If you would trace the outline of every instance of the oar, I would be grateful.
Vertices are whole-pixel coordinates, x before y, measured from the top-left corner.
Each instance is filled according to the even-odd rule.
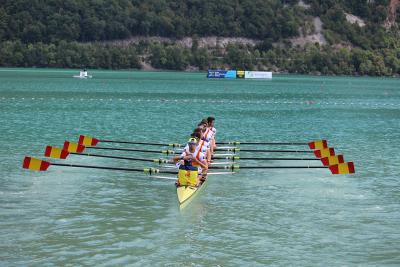
[[[96,146],[98,142],[109,143],[131,144],[148,145],[160,146],[179,147],[183,146],[182,144],[174,143],[156,143],[152,142],[130,141],[122,141],[114,140],[98,139],[90,136],[80,135],[78,143],[87,146]],[[327,140],[315,140],[310,142],[262,142],[264,141],[256,142],[241,142],[237,141],[223,142],[217,142],[217,145],[227,145],[225,144],[232,145],[308,145],[312,149],[318,149],[327,148]]]
[[[84,168],[98,169],[111,170],[121,171],[138,172],[142,172],[148,174],[164,173],[169,174],[177,174],[177,171],[161,170],[153,168],[122,168],[118,167],[100,166],[85,165],[75,164],[68,164],[54,163],[47,161],[41,160],[36,158],[25,156],[23,163],[23,168],[32,170],[41,171],[45,171],[51,166],[61,166],[65,167]]]
[[[227,149],[223,151],[238,153],[239,152],[257,152],[274,153],[314,153],[314,151],[310,150],[275,150],[257,149],[246,149],[235,148],[231,149]]]
[[[125,148],[104,147],[97,147],[89,146],[87,147],[81,144],[65,141],[64,143],[63,150],[65,150],[69,152],[81,153],[86,149],[110,150],[113,151],[123,151],[136,152],[165,154],[166,155],[172,155],[178,154],[182,153],[177,151],[171,150],[145,150],[141,149]],[[218,154],[216,155],[223,156],[232,156],[235,154],[229,153],[231,154],[225,153],[227,154]]]
[[[292,157],[284,158],[266,157],[256,157],[258,158],[250,157],[243,157],[235,156],[232,156],[228,157],[213,157],[213,159],[225,159],[234,161],[243,160],[265,161],[302,161],[317,160],[321,160],[318,158],[296,158]]]
[[[86,147],[89,149],[105,150],[122,151],[138,152],[147,153],[159,153],[169,155],[175,154],[178,153],[172,150],[148,150],[138,149],[124,148],[98,147]]]
[[[307,145],[312,149],[321,149],[326,148],[328,147],[327,142],[326,140],[313,140],[315,141],[307,142],[266,142],[262,141],[256,142],[252,141],[242,142],[239,141],[217,142],[217,145],[221,144],[226,145],[290,145],[288,146],[295,145]]]
[[[92,148],[96,149],[95,147],[96,147],[99,142],[108,143],[129,144],[149,145],[158,146],[167,146],[175,148],[179,148],[184,146],[184,145],[176,143],[169,144],[165,143],[140,142],[127,141],[105,140],[98,139],[88,136],[80,135],[79,139],[78,144]],[[121,150],[127,151],[146,152],[150,152],[149,150],[128,149],[118,149]],[[227,149],[233,149],[236,147],[220,147],[216,150],[221,151],[230,151]],[[163,150],[163,152],[165,151],[167,155],[170,154],[177,154],[175,153],[170,153],[169,154],[170,150]],[[97,147],[97,149],[98,149],[106,149],[101,147]],[[180,151],[184,150],[183,149],[179,149],[174,152]],[[157,152],[152,151],[153,152],[158,154],[158,150]],[[109,149],[111,148],[106,148]]]
[[[182,145],[177,143],[160,143],[148,142],[128,141],[109,140],[103,139],[98,139],[93,137],[82,135],[81,136],[80,134],[78,143],[87,146],[96,146],[98,142],[105,143],[111,143],[128,144],[147,145],[160,146],[179,147],[183,146]]]
[[[87,153],[67,152],[69,151],[63,149],[50,146],[47,146],[45,150],[45,156],[48,157],[59,159],[65,159],[67,158],[69,154],[83,156],[97,157],[106,158],[119,159],[135,161],[140,161],[157,163],[159,164],[171,162],[167,159],[152,159],[138,158],[128,157],[118,156],[104,155]]]
[[[81,144],[67,141],[65,141],[64,144],[63,149],[69,152],[81,153],[82,152],[87,148],[88,149],[109,150],[116,151],[128,151],[133,152],[154,153],[159,153],[168,155],[172,155],[178,153],[172,150],[148,150],[129,148],[123,148],[105,147],[87,146],[87,147]]]
[[[71,164],[67,164],[53,163],[35,158],[30,157],[26,156],[23,162],[23,168],[32,170],[41,171],[46,171],[50,165],[67,167],[82,168],[100,169],[109,170],[126,171],[135,172],[142,172],[148,174],[164,173],[173,174],[177,174],[177,171],[161,170],[153,168],[146,168],[142,169],[138,168],[122,168],[118,167],[98,166],[87,165]],[[333,174],[346,174],[355,173],[355,168],[353,162],[342,163],[333,165],[328,167],[329,166],[241,166],[237,165],[221,166],[213,166],[212,169],[227,169],[233,171],[231,172],[237,171],[240,169],[312,169],[329,168]]]
[[[219,144],[226,145],[308,145],[308,143],[306,142],[251,142],[233,141],[224,141],[222,142],[217,142],[217,145],[221,145]]]
[[[344,162],[346,163],[341,163],[330,166],[242,166],[236,165],[220,166],[216,166],[212,168],[215,169],[228,169],[232,171],[237,171],[240,169],[325,169],[329,168],[332,174],[348,174],[355,173],[355,169],[354,164],[353,162]]]
[[[332,156],[325,157],[319,158],[293,158],[295,157],[289,158],[290,157],[284,158],[277,158],[271,157],[263,158],[243,157],[236,156],[224,157],[213,157],[213,159],[223,159],[235,161],[244,160],[265,161],[316,161],[321,160],[324,166],[330,166],[335,165],[340,163],[344,163],[344,159],[343,155],[334,155]]]
[[[82,168],[99,169],[110,170],[123,171],[138,172],[142,172],[150,175],[159,173],[170,174],[176,174],[179,172],[175,170],[172,171],[168,170],[162,170],[154,168],[123,168],[119,167],[99,166],[88,165],[72,164],[55,163],[27,156],[23,160],[23,168],[32,170],[41,171],[46,171],[51,166],[58,166],[67,167]],[[212,169],[229,169],[227,168],[222,168],[212,167]],[[217,174],[216,172],[212,174]]]
[[[105,155],[96,154],[88,153],[84,153],[70,152],[66,150],[59,148],[51,146],[46,146],[44,156],[47,157],[58,159],[66,159],[70,154],[73,155],[92,157],[99,157],[104,158],[119,159],[135,161],[151,162],[160,164],[171,163],[172,163],[172,159],[153,159],[139,158],[119,156]],[[214,162],[210,164],[213,165],[225,165],[230,163],[228,162]],[[214,159],[231,159],[233,162],[233,158],[234,157],[230,156],[228,157],[218,157]],[[221,155],[223,156],[223,154],[219,154]],[[172,166],[175,167],[175,165]]]

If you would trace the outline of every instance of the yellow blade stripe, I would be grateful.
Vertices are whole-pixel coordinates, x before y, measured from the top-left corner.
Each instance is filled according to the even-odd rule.
[[[321,153],[321,157],[326,157],[331,156],[330,149],[328,148],[324,149],[321,149],[320,151]]]
[[[53,158],[60,158],[61,156],[62,149],[53,147],[51,150],[50,157]]]
[[[329,158],[328,156],[329,165],[339,164],[339,160],[338,156],[330,156]]]
[[[324,145],[323,140],[317,140],[319,141],[314,141],[315,149],[323,149],[324,147]]]
[[[339,170],[339,174],[349,174],[350,172],[348,166],[348,164],[347,163],[343,163],[338,165]]]
[[[86,146],[90,146],[92,143],[93,138],[88,136],[84,136],[84,138],[82,144]]]
[[[40,171],[42,162],[43,161],[35,158],[31,158],[29,166],[29,169],[34,170]]]

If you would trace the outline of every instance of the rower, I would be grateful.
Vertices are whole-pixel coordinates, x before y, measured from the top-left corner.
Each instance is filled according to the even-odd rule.
[[[196,128],[191,135],[191,137],[196,139],[197,140],[197,144],[196,151],[200,150],[199,151],[207,155],[208,154],[210,154],[210,147],[209,143],[205,141],[202,137],[203,137],[203,133],[201,128]],[[187,143],[186,146],[182,149],[188,151],[189,151],[189,146]]]
[[[178,186],[182,185],[181,177],[182,171],[186,171],[189,175],[186,175],[189,179],[193,178],[190,172],[194,172],[198,174],[195,184],[193,184],[193,181],[188,181],[189,185],[194,185],[198,186],[202,184],[205,180],[208,167],[205,157],[204,153],[197,149],[198,140],[194,138],[190,138],[188,142],[189,148],[188,150],[184,149],[181,155],[173,158],[173,160],[179,168],[178,179]]]
[[[208,126],[208,122],[207,118],[203,118],[205,119],[202,119],[200,123],[197,125],[200,126],[207,127]]]
[[[208,125],[212,132],[215,139],[215,136],[217,131],[215,127],[214,128],[215,124],[215,118],[213,117],[208,117],[207,119]]]
[[[216,133],[216,129],[214,128],[215,124],[215,118],[213,117],[208,117],[207,120],[207,125],[206,138],[211,140],[215,135]]]
[[[203,135],[203,137],[206,141],[210,143],[210,146],[211,154],[213,154],[216,147],[216,142],[215,138],[216,130],[214,127],[215,123],[215,118],[213,117],[208,117],[207,120],[207,124],[206,129]]]
[[[205,128],[196,128],[192,134],[192,138],[193,137],[199,140],[198,145],[198,150],[199,148],[201,152],[205,153],[207,160],[208,165],[211,161],[211,156],[212,156],[210,148],[210,143],[206,141],[203,137],[204,136]]]
[[[209,143],[203,140],[201,140],[201,134],[198,132],[196,131],[191,134],[191,137],[195,139],[196,141],[196,148],[194,154],[197,158],[201,154],[202,154],[208,159],[208,154],[210,159],[211,159],[211,156],[209,147]],[[189,144],[187,144],[184,149],[187,153],[191,153],[190,150]],[[208,169],[209,165],[207,160],[205,160],[204,164],[206,165],[206,169]],[[194,164],[195,166],[198,164]],[[204,169],[204,168],[205,167],[201,168]]]

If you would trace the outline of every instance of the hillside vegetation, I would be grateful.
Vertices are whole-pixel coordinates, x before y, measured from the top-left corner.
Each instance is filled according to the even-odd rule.
[[[140,68],[144,65],[150,65],[155,68],[183,70],[187,69],[228,68],[264,69],[276,71],[299,73],[392,75],[400,74],[399,9],[395,1],[381,0],[369,1],[353,0],[301,1],[251,0],[231,1],[189,0],[185,1],[147,0],[47,0],[0,0],[0,66],[15,66],[113,68]],[[250,43],[236,42],[223,44],[203,45],[202,37],[217,36],[221,43],[224,37],[243,37],[254,40]],[[167,37],[167,41],[154,41],[144,38],[139,42],[133,41],[137,36],[148,37],[152,36]],[[309,42],[307,36],[314,36],[318,30],[324,41]],[[179,41],[184,37],[190,37],[190,46],[183,46]],[[322,30],[315,28],[315,18],[322,23]],[[363,22],[363,25],[348,20],[349,16]],[[302,45],[294,45],[295,41],[304,38]]]

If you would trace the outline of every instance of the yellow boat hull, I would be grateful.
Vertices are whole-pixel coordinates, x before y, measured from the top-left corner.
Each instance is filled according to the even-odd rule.
[[[185,208],[194,198],[201,190],[203,188],[204,188],[207,181],[207,179],[202,185],[198,187],[194,186],[181,186],[177,187],[177,195],[180,208],[181,209]]]

